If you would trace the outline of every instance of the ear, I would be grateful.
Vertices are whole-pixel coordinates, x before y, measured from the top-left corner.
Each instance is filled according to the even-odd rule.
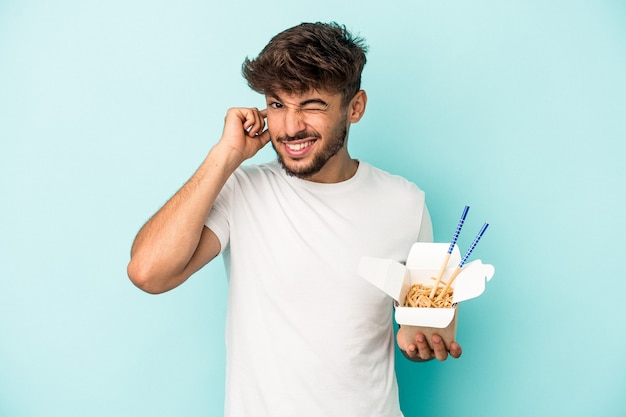
[[[359,121],[362,117],[365,111],[367,100],[367,96],[365,90],[359,90],[352,99],[349,105],[349,119],[350,123],[355,123]]]

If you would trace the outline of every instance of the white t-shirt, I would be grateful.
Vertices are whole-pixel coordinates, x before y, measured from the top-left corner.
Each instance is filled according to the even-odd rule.
[[[206,222],[207,226],[216,233],[221,243],[229,281],[226,333],[227,364],[225,415],[229,417],[332,417],[401,417],[394,366],[394,341],[391,298],[357,275],[357,266],[361,256],[373,256],[404,261],[414,241],[432,241],[432,229],[424,201],[424,193],[414,184],[361,162],[355,175],[347,181],[334,184],[315,183],[288,176],[276,162],[267,164],[240,167],[231,177],[220,194]]]

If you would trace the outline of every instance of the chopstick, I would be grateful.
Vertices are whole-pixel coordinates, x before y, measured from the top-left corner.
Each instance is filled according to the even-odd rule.
[[[449,279],[444,288],[437,298],[440,299],[443,295],[449,288],[462,269],[470,255],[483,235],[489,224],[485,222],[484,224],[475,238],[470,247],[461,261]]]
[[[441,282],[442,277],[445,270],[449,261],[450,257],[466,218],[469,208],[470,207],[466,205],[463,211],[452,240],[446,255],[445,256],[439,272],[435,283],[430,293],[429,298],[433,299],[435,295],[436,290],[439,286]]]

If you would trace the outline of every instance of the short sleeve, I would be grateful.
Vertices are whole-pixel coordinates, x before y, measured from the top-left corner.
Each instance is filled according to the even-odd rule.
[[[230,228],[230,216],[229,216],[232,198],[233,188],[233,177],[230,178],[220,192],[216,200],[205,221],[205,226],[215,233],[219,240],[221,245],[220,254],[224,252],[229,244]]]

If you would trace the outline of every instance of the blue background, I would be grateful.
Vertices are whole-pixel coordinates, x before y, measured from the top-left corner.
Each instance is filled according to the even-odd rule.
[[[463,252],[484,221],[492,223],[472,257],[494,265],[497,272],[483,295],[462,305],[458,338],[465,351],[461,360],[413,364],[399,358],[397,369],[406,416],[625,416],[626,373],[624,312],[620,302],[626,290],[623,262],[626,116],[626,4],[622,1],[361,1],[273,2],[129,1],[3,1],[0,11],[0,417],[113,416],[219,416],[223,411],[225,282],[222,262],[214,262],[175,291],[159,296],[146,295],[132,286],[125,274],[130,245],[139,227],[192,173],[219,136],[228,106],[263,106],[263,98],[249,91],[239,72],[244,57],[256,55],[273,34],[303,21],[337,20],[367,38],[371,48],[363,85],[369,96],[367,115],[351,130],[351,155],[411,179],[426,191],[438,241],[448,242],[465,203],[472,207],[459,243]],[[270,160],[273,150],[265,149],[255,160]]]

